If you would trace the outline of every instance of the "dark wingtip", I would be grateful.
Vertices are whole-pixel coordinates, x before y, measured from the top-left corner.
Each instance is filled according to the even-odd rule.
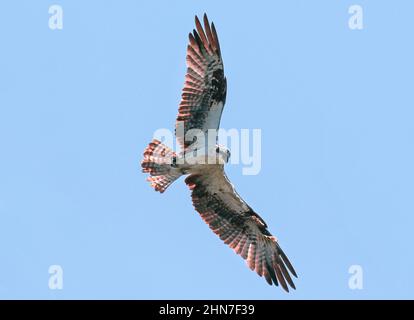
[[[291,268],[289,270],[295,278],[298,278],[298,276],[294,268],[293,267],[292,265]]]
[[[204,13],[203,17],[203,21],[205,24],[209,24],[209,22],[208,17],[206,13]]]
[[[286,266],[294,277],[297,278],[298,278],[297,274],[294,268],[286,255],[279,245],[278,243],[277,245],[278,249],[281,257]]]
[[[197,15],[195,15],[195,23],[196,25],[201,23],[200,22],[200,21]]]
[[[211,28],[212,32],[217,48],[219,56],[221,57],[221,51],[220,44],[218,38],[217,32],[213,21],[211,24]]]

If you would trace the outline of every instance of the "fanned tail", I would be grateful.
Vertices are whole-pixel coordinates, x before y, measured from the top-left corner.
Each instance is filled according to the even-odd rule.
[[[144,158],[141,164],[142,170],[144,173],[148,173],[151,175],[147,179],[155,190],[162,193],[178,178],[183,174],[175,167],[176,154],[168,147],[154,138],[144,151]]]

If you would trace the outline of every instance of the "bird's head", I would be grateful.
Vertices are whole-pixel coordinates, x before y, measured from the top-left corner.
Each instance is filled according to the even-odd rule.
[[[217,156],[221,158],[222,159],[224,163],[228,163],[231,154],[229,149],[224,146],[220,145],[216,145],[215,151]]]

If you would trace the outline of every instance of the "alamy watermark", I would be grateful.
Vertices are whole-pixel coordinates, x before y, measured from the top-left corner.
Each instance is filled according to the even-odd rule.
[[[52,290],[62,290],[63,288],[63,268],[59,265],[51,265],[50,267],[49,265],[48,273],[50,274],[48,284],[49,289]]]
[[[61,6],[56,4],[50,6],[48,11],[50,15],[48,23],[50,29],[53,30],[62,30],[63,28],[63,10]]]
[[[363,10],[362,6],[358,5],[351,5],[348,10],[348,12],[351,16],[349,18],[348,23],[348,27],[352,30],[361,30],[364,28],[363,17]]]
[[[362,266],[358,265],[351,265],[348,270],[348,273],[351,274],[348,281],[348,285],[349,289],[354,290],[362,290],[363,288],[363,270]]]
[[[186,142],[190,142],[188,148],[181,152],[179,157],[173,160],[178,164],[186,163],[191,165],[198,164],[217,164],[224,159],[215,155],[223,150],[228,151],[225,161],[231,164],[243,164],[242,175],[258,175],[261,169],[261,129],[232,129],[226,130],[221,128],[217,130],[210,128],[207,132],[197,129],[187,130],[184,135],[184,129],[178,126],[175,132],[165,128],[157,129],[152,137],[161,141],[166,145],[176,150],[178,145],[177,137],[183,137]]]

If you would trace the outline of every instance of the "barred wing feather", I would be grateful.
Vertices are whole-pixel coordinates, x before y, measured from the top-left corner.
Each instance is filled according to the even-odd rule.
[[[194,142],[193,140],[189,141],[185,141],[185,134],[192,129],[197,129],[201,130],[206,134],[209,129],[218,129],[226,97],[226,81],[219,43],[214,24],[210,24],[206,15],[204,15],[204,30],[197,16],[195,19],[196,23],[196,30],[189,34],[189,41],[186,60],[188,66],[181,100],[176,121],[176,136],[181,146],[185,148]]]
[[[296,273],[289,260],[280,247],[276,239],[267,229],[267,225],[260,216],[251,209],[237,193],[222,169],[217,168],[214,172],[209,172],[208,175],[200,174],[193,174],[186,178],[185,182],[192,191],[192,198],[194,207],[198,211],[202,218],[215,233],[240,256],[247,261],[248,266],[260,276],[264,276],[267,282],[271,285],[280,285],[288,292],[288,285],[295,290],[295,287],[290,274],[297,277]]]

